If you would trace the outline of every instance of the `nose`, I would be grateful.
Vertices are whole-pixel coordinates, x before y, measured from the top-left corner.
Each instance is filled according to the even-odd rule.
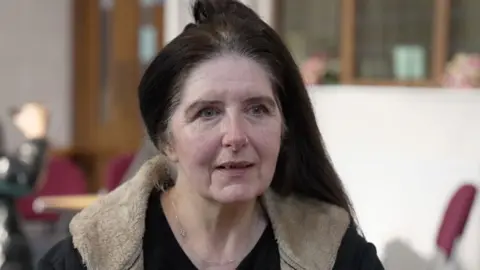
[[[229,148],[233,151],[236,152],[248,145],[249,141],[241,120],[239,117],[231,116],[227,116],[226,122],[224,126],[225,127],[224,134],[222,141],[222,145],[227,148]]]

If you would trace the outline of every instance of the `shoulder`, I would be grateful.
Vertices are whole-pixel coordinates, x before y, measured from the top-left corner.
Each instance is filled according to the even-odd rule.
[[[49,250],[44,257],[40,259],[37,268],[39,270],[85,270],[81,257],[77,251],[74,247],[71,237],[68,237],[58,243]]]
[[[366,239],[357,232],[356,226],[350,225],[343,238],[337,254],[334,270],[350,270],[354,269],[363,270],[383,270],[384,268],[377,254],[375,246],[367,241]]]

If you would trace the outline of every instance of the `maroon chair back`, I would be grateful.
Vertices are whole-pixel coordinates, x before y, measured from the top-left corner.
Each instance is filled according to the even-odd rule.
[[[107,191],[111,191],[120,185],[122,181],[124,176],[132,162],[134,158],[134,154],[126,154],[117,157],[111,160],[108,165],[106,175],[106,181],[105,186]]]
[[[472,206],[476,196],[477,188],[469,183],[460,187],[453,196],[450,201],[445,212],[436,240],[437,248],[443,252],[447,259],[451,256],[455,241],[458,238],[462,235],[470,214]]]
[[[41,196],[62,195],[70,195],[83,194],[87,193],[87,183],[84,174],[78,166],[69,159],[64,157],[54,157],[49,160],[45,173],[45,181],[40,189],[35,193],[17,200],[17,208],[21,215],[26,220],[33,220],[51,222],[58,221],[59,215],[55,213],[36,213],[33,208],[33,203],[37,197]]]

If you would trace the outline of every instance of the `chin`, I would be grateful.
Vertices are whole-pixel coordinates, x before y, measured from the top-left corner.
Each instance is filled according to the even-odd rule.
[[[259,196],[263,194],[265,190],[263,189],[258,189],[250,187],[247,187],[243,185],[233,185],[225,187],[221,189],[216,191],[211,194],[214,200],[220,203],[225,204],[238,203],[247,202],[252,200],[256,200]]]

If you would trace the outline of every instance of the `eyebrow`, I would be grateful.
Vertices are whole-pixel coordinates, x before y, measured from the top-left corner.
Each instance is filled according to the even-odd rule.
[[[191,115],[193,114],[201,108],[211,106],[217,106],[222,103],[221,101],[217,100],[212,100],[198,99],[192,103],[187,107],[186,112],[187,115]],[[243,102],[247,104],[264,103],[269,107],[274,109],[277,105],[276,101],[271,97],[269,96],[256,96],[254,97],[249,98]]]
[[[257,96],[247,99],[246,102],[247,104],[264,103],[269,107],[273,108],[277,106],[277,104],[275,100],[271,97],[267,96]]]
[[[218,105],[222,103],[222,102],[215,100],[206,100],[200,99],[195,101],[187,107],[186,111],[186,115],[191,115],[193,114],[201,108],[205,107]]]

